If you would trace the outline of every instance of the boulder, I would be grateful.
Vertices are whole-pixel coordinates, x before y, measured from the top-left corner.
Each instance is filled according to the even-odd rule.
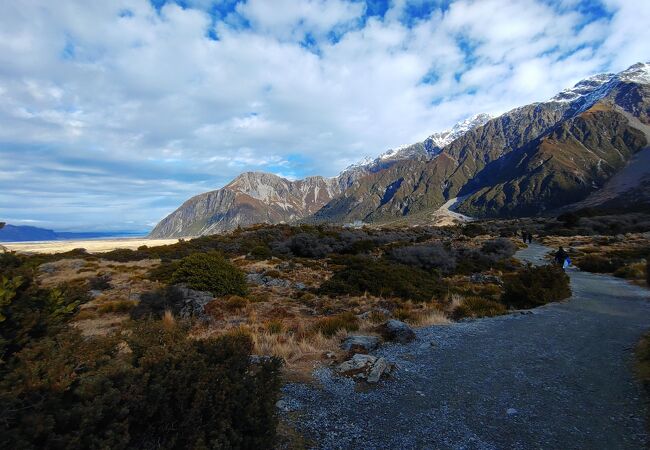
[[[495,275],[491,275],[479,273],[475,273],[470,276],[470,281],[473,283],[479,283],[483,284],[487,283],[491,283],[499,285],[502,285],[503,283],[501,278]]]
[[[383,336],[385,340],[398,342],[404,344],[413,341],[416,337],[415,333],[410,326],[405,323],[395,319],[391,319],[378,327],[379,333]]]
[[[173,294],[178,303],[176,305],[178,309],[178,315],[182,318],[196,317],[202,319],[207,319],[207,316],[205,312],[205,305],[213,300],[214,296],[210,292],[193,290],[184,285],[181,284],[173,286]]]
[[[379,346],[380,340],[377,336],[357,335],[353,335],[346,338],[342,343],[340,347],[342,349],[349,352],[360,353],[368,353],[375,349]]]
[[[340,364],[336,369],[339,374],[353,378],[356,381],[366,381],[373,384],[378,382],[382,376],[390,374],[394,367],[383,358],[379,358],[371,355],[359,354],[355,354],[352,358]]]
[[[291,282],[283,279],[275,278],[258,273],[250,273],[246,275],[247,281],[251,283],[268,287],[291,287]]]

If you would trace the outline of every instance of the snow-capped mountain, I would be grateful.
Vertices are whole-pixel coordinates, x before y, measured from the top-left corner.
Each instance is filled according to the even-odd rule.
[[[577,109],[582,111],[588,108],[605,96],[620,83],[627,83],[650,84],[650,63],[638,63],[617,74],[607,73],[595,75],[580,81],[572,87],[562,91],[552,98],[549,102],[566,103],[570,103],[575,105]]]
[[[521,106],[494,118],[484,114],[472,116],[446,131],[436,133],[419,143],[395,148],[351,166],[334,178],[314,177],[293,181],[260,172],[243,174],[221,189],[193,197],[157,225],[151,235],[155,237],[192,236],[217,233],[256,223],[278,223],[305,220],[328,223],[377,222],[416,216],[438,208],[454,197],[463,197],[457,211],[476,217],[534,215],[578,202],[601,189],[615,175],[631,164],[639,165],[637,154],[647,147],[650,133],[650,63],[638,63],[617,74],[602,74],[590,77],[561,92],[548,101]],[[645,198],[648,189],[644,188],[613,200]]]
[[[443,148],[469,131],[479,127],[483,125],[493,117],[488,114],[482,113],[470,117],[456,124],[450,129],[433,134],[423,141],[419,143],[399,146],[388,150],[375,158],[366,157],[357,163],[350,165],[340,174],[355,177],[381,170],[393,162],[403,160],[420,158],[431,159],[438,155]]]
[[[483,125],[493,118],[490,114],[481,113],[470,117],[456,124],[449,130],[441,132],[435,133],[428,138],[435,146],[441,149],[448,145],[468,132]]]

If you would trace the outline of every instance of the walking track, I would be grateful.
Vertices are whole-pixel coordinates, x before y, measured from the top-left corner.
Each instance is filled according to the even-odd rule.
[[[650,291],[612,277],[570,270],[573,297],[568,301],[546,305],[527,313],[419,329],[417,341],[407,345],[386,345],[376,353],[396,363],[399,368],[395,379],[384,381],[377,387],[362,391],[350,380],[333,376],[329,369],[320,369],[315,373],[320,383],[317,387],[294,383],[285,387],[284,408],[300,430],[320,448],[399,449],[423,448],[464,449],[579,449],[642,449],[648,446],[645,424],[646,407],[641,387],[632,375],[633,349],[641,335],[650,328]],[[540,264],[548,248],[533,244],[516,255],[522,260]]]

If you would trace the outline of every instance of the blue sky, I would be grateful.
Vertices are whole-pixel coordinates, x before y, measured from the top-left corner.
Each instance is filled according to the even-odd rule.
[[[638,61],[650,61],[650,2],[643,0],[479,0],[434,1],[414,0],[241,0],[121,0],[97,2],[78,0],[4,2],[0,19],[0,220],[66,230],[146,230],[192,195],[221,187],[242,171],[262,170],[293,178],[319,174],[332,177],[349,164],[401,144],[416,142],[477,112],[498,114],[520,105],[549,98],[558,91],[593,73],[622,70]]]

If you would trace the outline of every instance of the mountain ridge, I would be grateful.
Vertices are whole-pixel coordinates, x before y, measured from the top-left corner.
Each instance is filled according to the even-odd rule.
[[[176,237],[226,231],[240,225],[304,221],[320,223],[380,223],[438,208],[453,198],[463,196],[456,208],[459,213],[481,217],[494,217],[544,213],[569,203],[578,202],[606,183],[637,152],[648,144],[646,136],[630,123],[630,117],[642,124],[650,124],[650,63],[638,63],[617,74],[601,74],[589,77],[562,91],[547,101],[520,106],[496,117],[480,114],[460,122],[450,130],[433,134],[421,142],[393,149],[348,167],[335,178],[309,177],[304,180],[290,181],[261,171],[242,174],[223,188],[193,197],[162,221],[152,232],[151,237]]]

